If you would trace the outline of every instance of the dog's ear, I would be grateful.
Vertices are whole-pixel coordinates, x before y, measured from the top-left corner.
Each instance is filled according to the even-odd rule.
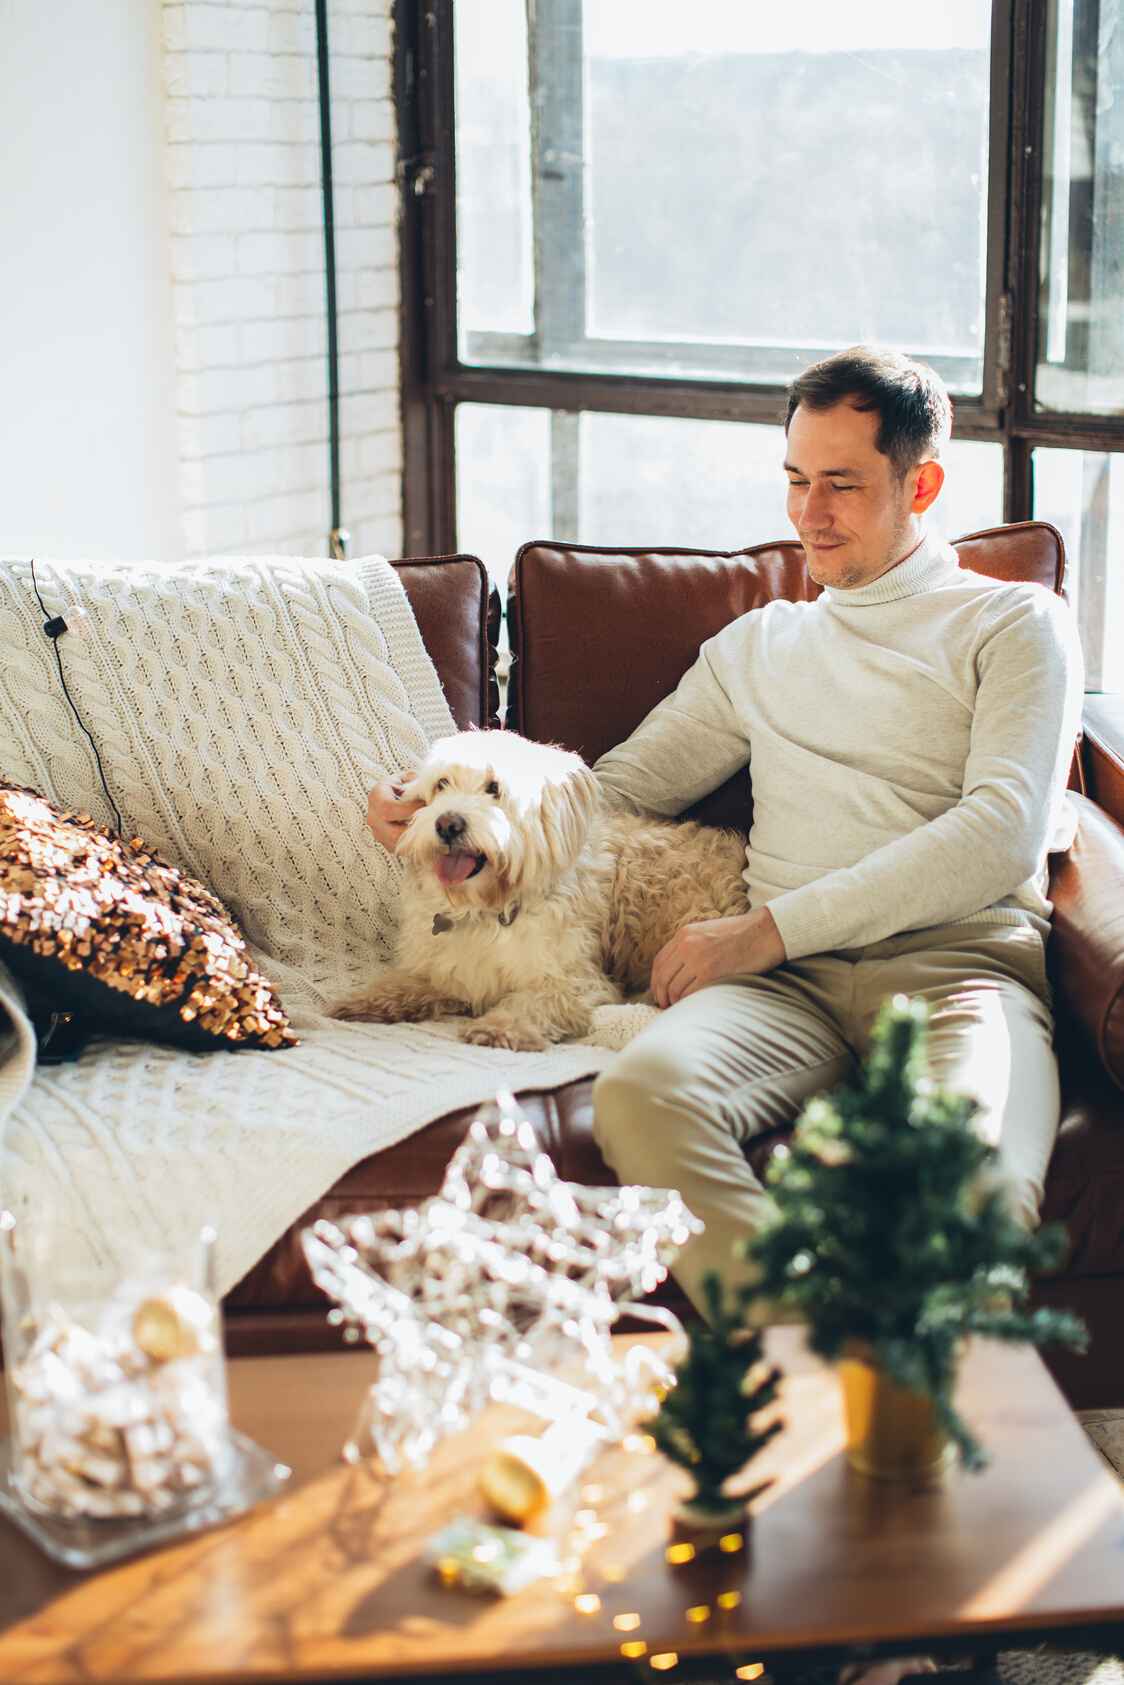
[[[574,864],[586,842],[591,824],[600,802],[599,786],[590,769],[576,756],[566,757],[570,763],[558,779],[551,779],[544,787],[541,807],[544,836],[553,865],[558,872],[564,872]]]

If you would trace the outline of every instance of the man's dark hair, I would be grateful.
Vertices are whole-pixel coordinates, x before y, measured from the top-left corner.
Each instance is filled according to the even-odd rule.
[[[786,433],[796,408],[822,412],[845,402],[861,412],[878,412],[880,423],[874,446],[890,459],[894,475],[899,482],[923,457],[938,457],[940,444],[948,435],[951,424],[951,406],[945,385],[927,364],[898,353],[858,345],[810,366],[790,386],[785,424]]]

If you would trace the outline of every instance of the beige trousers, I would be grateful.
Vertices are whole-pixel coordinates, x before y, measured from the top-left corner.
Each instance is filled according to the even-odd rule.
[[[1058,1127],[1060,1104],[1042,937],[1030,926],[957,925],[904,935],[871,945],[788,962],[765,976],[738,976],[707,986],[670,1008],[630,1043],[594,1087],[594,1131],[601,1153],[622,1182],[677,1189],[707,1229],[684,1249],[674,1273],[697,1304],[702,1274],[715,1267],[731,1282],[746,1275],[731,1255],[732,1244],[758,1225],[769,1198],[742,1153],[754,1135],[792,1123],[807,1097],[848,1080],[869,1048],[874,1019],[885,998],[900,993],[923,999],[932,1007],[928,1063],[940,1085],[972,1095],[982,1107],[973,1126],[999,1151],[993,1174],[1005,1185],[1013,1215],[1028,1227],[1036,1225],[1046,1171]]]

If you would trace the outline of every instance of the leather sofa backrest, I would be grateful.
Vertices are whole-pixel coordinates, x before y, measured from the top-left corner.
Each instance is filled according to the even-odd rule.
[[[1062,537],[1056,528],[1044,522],[1031,521],[988,529],[953,541],[962,567],[994,579],[1038,583],[1055,592],[1060,592],[1064,581],[1065,555]]]
[[[498,725],[499,698],[495,672],[496,648],[500,616],[500,601],[481,560],[470,555],[458,555],[453,557],[410,559],[393,563],[417,622],[424,644],[434,663],[458,730]]]
[[[630,734],[655,704],[672,691],[704,642],[734,619],[778,597],[812,601],[821,591],[809,578],[800,544],[771,544],[731,553],[677,549],[617,550],[555,543],[524,545],[517,555],[511,579],[507,626],[513,655],[505,724],[534,740],[557,743],[579,752],[589,764]],[[706,822],[748,831],[752,813],[748,775],[742,772],[691,811]]]
[[[807,572],[802,546],[795,541],[758,545],[736,552],[602,548],[554,542],[529,543],[518,551],[511,578],[508,623],[513,659],[505,724],[534,740],[557,743],[580,753],[590,763],[629,735],[654,705],[672,691],[706,640],[735,618],[776,598],[811,602],[821,593]],[[1032,522],[980,531],[955,543],[963,565],[992,578],[1028,580],[1060,589],[1065,551],[1056,528]],[[748,775],[742,771],[688,812],[708,823],[748,831],[753,811]]]

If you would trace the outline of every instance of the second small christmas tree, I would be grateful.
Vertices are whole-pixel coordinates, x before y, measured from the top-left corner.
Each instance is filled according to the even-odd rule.
[[[702,1280],[707,1323],[687,1328],[688,1352],[676,1371],[676,1385],[666,1393],[657,1416],[645,1425],[661,1451],[691,1475],[697,1491],[689,1506],[701,1515],[719,1515],[731,1501],[723,1490],[727,1480],[745,1467],[781,1428],[777,1420],[760,1429],[753,1420],[776,1396],[779,1374],[775,1369],[760,1377],[755,1373],[762,1360],[761,1337],[745,1326],[746,1303],[754,1290],[741,1288],[727,1300],[717,1273],[712,1271]],[[742,1508],[764,1487],[758,1487],[734,1500]]]

